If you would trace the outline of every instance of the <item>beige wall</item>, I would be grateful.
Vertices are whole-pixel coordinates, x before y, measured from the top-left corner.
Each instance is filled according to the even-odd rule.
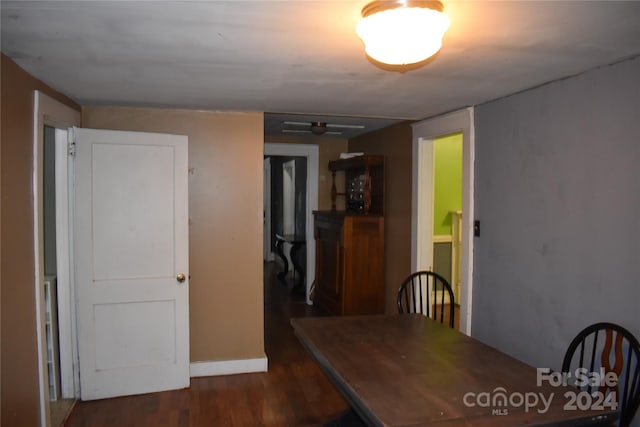
[[[411,218],[412,176],[412,130],[409,124],[402,123],[349,140],[349,151],[385,155],[385,276],[386,298],[386,313],[397,313],[396,300],[397,290],[401,282],[411,273]]]
[[[191,172],[189,180],[190,252],[190,345],[192,361],[228,360],[264,357],[262,244],[263,240],[263,183],[263,113],[221,112],[102,107],[82,107],[83,127],[92,128],[156,132],[187,135],[189,139],[189,165]]]
[[[189,135],[189,164],[193,171],[189,181],[190,235],[190,287],[191,361],[227,360],[262,357],[264,353],[263,331],[262,202],[263,114],[104,107],[85,107],[82,111],[83,127],[171,133]],[[2,206],[0,236],[2,243],[0,271],[2,282],[0,297],[1,347],[1,393],[2,425],[38,425],[38,391],[34,288],[33,225],[32,220],[33,92],[36,88],[79,111],[79,106],[26,73],[2,54],[1,135]],[[268,142],[309,143],[319,145],[319,209],[330,209],[331,175],[327,168],[327,163],[349,149],[347,140],[322,137],[305,141],[294,138],[268,137]],[[387,198],[387,224],[392,223],[391,208]],[[354,141],[351,150],[361,150],[358,145],[366,139]],[[396,239],[387,237],[387,250],[393,250],[389,243]],[[388,159],[387,171],[392,170],[394,161]],[[397,147],[389,151],[392,157],[398,155]],[[408,191],[410,211],[410,170]]]
[[[71,107],[79,110],[79,106],[69,99],[56,92],[28,74],[7,57],[2,54],[0,72],[2,76],[1,95],[1,185],[2,208],[1,217],[1,288],[0,293],[1,335],[1,425],[6,426],[35,426],[39,424],[39,399],[36,336],[34,281],[33,208],[32,189],[34,90],[39,90]]]

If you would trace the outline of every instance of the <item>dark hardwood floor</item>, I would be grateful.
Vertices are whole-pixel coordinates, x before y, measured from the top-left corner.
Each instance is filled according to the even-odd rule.
[[[268,262],[265,266],[265,345],[269,363],[268,372],[262,373],[193,378],[189,389],[77,403],[65,425],[69,427],[84,426],[191,426],[318,426],[338,417],[347,407],[346,403],[294,336],[288,320],[292,317],[324,315],[316,309],[290,297],[286,289],[276,277],[276,265]]]

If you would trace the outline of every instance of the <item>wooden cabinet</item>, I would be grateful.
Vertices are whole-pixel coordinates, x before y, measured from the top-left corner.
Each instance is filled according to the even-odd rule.
[[[314,296],[314,303],[330,313],[337,315],[364,314],[380,314],[384,312],[384,217],[377,215],[348,215],[343,212],[317,211],[314,215],[314,231],[316,242],[316,274]]]
[[[361,214],[383,215],[384,207],[384,157],[380,155],[363,155],[351,158],[335,160],[328,163],[329,169],[332,173],[332,187],[331,191],[332,201],[332,210],[336,211],[336,197],[345,197],[346,213]],[[344,173],[344,188],[339,190],[336,186],[336,173]]]
[[[314,304],[335,315],[384,314],[385,302],[384,257],[384,157],[376,155],[365,155],[356,157],[331,161],[328,166],[332,174],[332,211],[314,211],[314,231],[316,243],[316,269],[314,295]],[[345,180],[344,188],[336,189],[336,173],[344,173]],[[336,197],[345,197],[345,211],[336,211]]]

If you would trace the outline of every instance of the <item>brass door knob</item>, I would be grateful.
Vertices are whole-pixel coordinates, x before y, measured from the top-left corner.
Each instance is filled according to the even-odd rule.
[[[178,273],[176,277],[176,279],[179,283],[183,283],[186,279],[186,277],[184,273]]]

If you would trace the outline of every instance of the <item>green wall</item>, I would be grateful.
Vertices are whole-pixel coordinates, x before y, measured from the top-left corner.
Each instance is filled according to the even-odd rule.
[[[462,133],[459,133],[438,138],[434,140],[434,235],[451,235],[451,220],[450,211],[462,210],[462,155],[463,137]]]

